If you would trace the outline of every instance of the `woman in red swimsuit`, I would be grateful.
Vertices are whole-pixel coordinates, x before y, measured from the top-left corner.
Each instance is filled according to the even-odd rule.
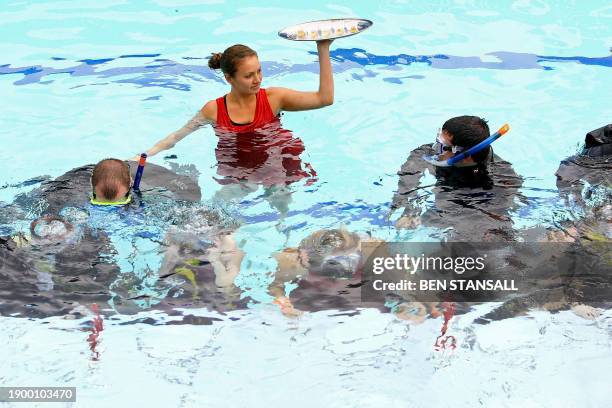
[[[299,154],[305,150],[302,141],[280,126],[279,116],[281,111],[297,111],[315,109],[331,105],[334,97],[334,86],[329,51],[331,40],[317,42],[320,72],[318,92],[304,92],[278,87],[265,89],[260,87],[262,82],[262,71],[256,52],[246,46],[238,44],[230,47],[222,53],[213,54],[209,61],[209,67],[213,69],[221,69],[231,89],[227,95],[207,102],[199,112],[184,126],[161,140],[146,152],[150,156],[173,147],[177,142],[204,125],[211,124],[219,138],[216,154],[218,162],[218,174],[223,178],[218,182],[225,184],[240,182],[248,182],[269,187],[289,184],[302,178],[315,175],[314,171],[307,165],[308,171],[303,170]]]

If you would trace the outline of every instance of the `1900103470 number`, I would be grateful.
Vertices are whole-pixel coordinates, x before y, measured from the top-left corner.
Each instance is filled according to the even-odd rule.
[[[0,402],[76,402],[76,387],[0,387]]]

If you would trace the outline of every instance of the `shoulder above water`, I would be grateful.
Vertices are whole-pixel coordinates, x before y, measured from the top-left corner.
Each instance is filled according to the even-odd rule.
[[[200,112],[204,117],[206,119],[214,123],[217,119],[217,107],[216,100],[210,100],[201,108]]]

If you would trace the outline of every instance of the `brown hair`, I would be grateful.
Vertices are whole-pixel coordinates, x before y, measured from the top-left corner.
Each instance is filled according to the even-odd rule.
[[[241,59],[251,56],[257,56],[256,52],[248,46],[240,44],[236,44],[226,49],[223,53],[212,53],[210,58],[208,64],[211,69],[221,69],[223,73],[232,77],[233,77],[237,70],[238,64]]]
[[[129,167],[126,162],[116,159],[103,159],[94,167],[91,180],[93,190],[95,195],[96,188],[99,184],[100,188],[101,199],[106,200],[114,200],[119,192],[117,187],[123,186],[129,189],[131,182]]]

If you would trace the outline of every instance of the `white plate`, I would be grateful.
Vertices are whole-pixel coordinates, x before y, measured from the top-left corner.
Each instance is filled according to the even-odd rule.
[[[296,41],[316,41],[320,40],[341,38],[357,34],[365,30],[374,24],[372,21],[364,19],[329,19],[327,20],[311,21],[287,27],[279,31],[278,35],[283,38]]]

